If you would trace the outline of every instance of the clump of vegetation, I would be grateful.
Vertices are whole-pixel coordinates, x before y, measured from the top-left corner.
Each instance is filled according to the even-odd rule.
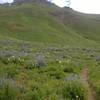
[[[43,100],[42,97],[43,96],[41,91],[39,90],[35,90],[33,91],[28,91],[24,96],[24,100]]]
[[[82,82],[74,80],[70,80],[72,81],[67,81],[63,87],[62,93],[63,97],[67,100],[88,100],[86,99],[87,97],[87,93],[86,95],[87,91],[85,87],[82,83]]]
[[[4,84],[0,83],[0,100],[16,100],[18,92],[16,88],[16,87],[13,86],[8,83],[2,83]]]
[[[93,66],[91,66],[89,70],[91,70],[89,72],[89,76],[91,85],[94,89],[95,95],[96,95],[96,99],[99,100],[100,98],[100,66],[99,65],[95,66],[97,65]]]
[[[9,57],[8,59],[9,63],[19,64],[23,64],[24,63],[24,59],[23,59],[19,57],[11,56],[13,57]]]
[[[24,58],[12,56],[10,57],[0,57],[0,61],[5,64],[7,65],[8,64],[22,64],[20,65],[24,64]]]
[[[63,70],[64,72],[69,73],[73,73],[74,71],[74,70],[71,66],[69,67],[65,67]]]
[[[25,69],[30,70],[34,69],[35,68],[35,64],[32,62],[28,62],[27,64],[26,62]]]
[[[11,66],[7,66],[5,69],[5,73],[7,78],[13,78],[18,74],[18,70],[15,65],[9,65]]]
[[[60,79],[64,78],[65,74],[63,71],[57,70],[55,71],[49,72],[47,73],[51,76],[49,77],[52,77],[56,79]]]

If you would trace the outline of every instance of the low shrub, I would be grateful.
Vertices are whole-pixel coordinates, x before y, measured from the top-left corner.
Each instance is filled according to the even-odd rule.
[[[25,65],[25,69],[30,70],[34,69],[35,68],[35,64],[33,63],[28,63]]]
[[[20,65],[24,64],[24,59],[23,59],[19,57],[12,56],[10,57],[0,57],[0,61],[4,64],[6,65],[9,64],[22,64]]]
[[[8,58],[4,57],[0,57],[0,61],[4,64],[6,65],[9,64]]]
[[[41,97],[38,91],[34,90],[36,91],[30,91],[25,94],[24,99],[25,100],[41,100]]]
[[[98,86],[96,88],[96,94],[97,100],[100,100],[100,85],[98,83]]]
[[[5,70],[5,72],[7,76],[7,78],[14,78],[18,73],[18,68],[17,70],[15,66],[10,66],[12,67],[8,66]]]
[[[16,100],[17,96],[17,92],[16,88],[15,88],[8,83],[3,83],[5,84],[1,84],[0,87],[0,100]]]
[[[8,58],[8,62],[10,63],[17,64],[23,64],[24,63],[24,59],[23,59],[19,57],[12,56]]]
[[[84,85],[79,81],[67,81],[63,87],[62,92],[63,97],[67,100],[86,100],[87,94],[86,96],[87,91]]]
[[[74,71],[75,70],[71,67],[65,67],[63,70],[64,72],[69,73],[73,73]]]
[[[65,73],[63,71],[57,70],[55,71],[48,72],[48,74],[51,78],[52,77],[56,79],[60,79],[64,77],[65,77]]]

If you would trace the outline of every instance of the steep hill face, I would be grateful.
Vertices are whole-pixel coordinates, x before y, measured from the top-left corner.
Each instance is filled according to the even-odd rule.
[[[47,3],[50,5],[47,5],[44,3],[41,2],[48,2],[44,0],[43,1],[39,0],[28,0],[28,4],[27,2],[26,4],[27,0],[15,0],[15,2],[22,2],[22,4],[20,6],[19,4],[10,6],[11,7],[5,7],[1,6],[0,9],[0,36],[1,36],[19,39],[19,40],[23,40],[33,42],[53,44],[69,45],[80,46],[85,46],[98,45],[100,40],[100,33],[99,24],[100,26],[99,19],[99,15],[95,16],[96,15],[87,15],[76,12],[69,8],[60,8],[50,3]]]
[[[52,14],[58,19],[61,20],[62,24],[63,22],[65,26],[69,26],[70,27],[80,35],[81,35],[85,38],[92,40],[94,40],[100,42],[100,27],[99,29],[100,23],[100,15],[85,14],[77,12],[69,8],[64,8],[61,10],[54,11]]]

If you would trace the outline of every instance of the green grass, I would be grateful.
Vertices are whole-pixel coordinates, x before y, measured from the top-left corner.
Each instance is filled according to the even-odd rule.
[[[99,100],[100,96],[100,66],[98,65],[96,66],[94,66],[90,68],[90,74],[89,72],[91,86],[92,86],[95,91],[96,99]]]
[[[80,73],[82,68],[86,66],[89,67],[89,74],[90,82],[93,87],[96,94],[97,100],[98,100],[100,91],[99,70],[99,61],[98,57],[100,53],[100,47],[99,41],[100,43],[99,31],[100,33],[99,26],[99,15],[91,15],[83,14],[76,12],[71,9],[67,8],[60,8],[54,5],[43,4],[25,3],[21,5],[13,5],[9,7],[5,6],[0,6],[0,67],[0,100],[15,100],[46,100],[67,100],[65,99],[72,100],[78,100],[76,99],[86,100],[88,94],[85,83],[80,79]],[[64,17],[64,19],[61,18]]]
[[[98,46],[99,44],[91,38],[92,39],[88,39],[84,37],[81,32],[77,33],[77,30],[70,26],[63,23],[64,22],[58,21],[60,20],[51,14],[53,13],[57,13],[58,10],[63,11],[63,9],[61,9],[55,6],[50,6],[52,7],[42,5],[34,4],[24,4],[20,5],[14,5],[10,7],[0,7],[0,35],[2,36],[6,36],[14,38],[21,40],[34,42],[45,43],[49,45],[50,44],[70,45],[83,46],[90,46],[95,45],[93,46]],[[80,23],[82,26],[83,25],[87,27],[85,22],[82,24]],[[65,19],[65,23],[67,20],[71,20],[71,18],[69,19]],[[73,25],[79,27],[81,26],[77,24],[77,25]],[[65,13],[66,15],[67,13],[67,9]],[[70,16],[68,15],[64,16],[67,18],[66,16]],[[93,37],[94,37],[94,33],[93,36],[91,35]],[[90,31],[91,33],[91,28]],[[54,8],[54,12],[53,10]],[[71,11],[70,13],[72,13]],[[78,16],[77,14],[76,16]],[[74,22],[72,23],[74,24]],[[84,30],[86,30],[85,28]],[[69,10],[70,12],[70,9]],[[83,32],[84,34],[84,31]]]

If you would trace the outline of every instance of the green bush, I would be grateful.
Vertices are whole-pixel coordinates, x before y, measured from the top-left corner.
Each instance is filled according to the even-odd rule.
[[[24,100],[41,100],[41,97],[38,91],[34,90],[36,91],[30,91],[25,94],[25,96]]]
[[[11,67],[6,68],[6,70],[5,70],[8,78],[14,78],[18,73],[18,71],[15,66],[11,66]]]
[[[63,97],[67,100],[86,100],[87,95],[86,94],[87,92],[85,87],[81,82],[77,81],[67,81],[63,87],[62,92]]]
[[[12,56],[8,58],[9,63],[17,64],[21,64],[21,66],[24,62],[24,59],[23,59],[19,57]]]
[[[51,71],[47,73],[50,77],[52,77],[56,79],[60,79],[64,77],[65,77],[65,73],[63,71],[57,70],[55,71]]]
[[[33,63],[28,63],[25,65],[25,69],[30,70],[34,69],[35,68],[35,64]]]
[[[17,92],[16,88],[12,87],[10,84],[6,83],[5,83],[1,85],[0,86],[0,100],[16,100],[17,96]]]
[[[72,73],[74,72],[74,69],[71,67],[66,67],[62,70],[65,72]]]
[[[6,65],[9,64],[8,58],[6,57],[0,57],[0,61],[4,64]]]
[[[9,64],[18,64],[23,65],[24,63],[24,59],[19,57],[12,56],[10,57],[0,57],[0,61],[4,64],[6,65]]]
[[[100,85],[97,85],[96,88],[96,94],[97,100],[100,100]]]

